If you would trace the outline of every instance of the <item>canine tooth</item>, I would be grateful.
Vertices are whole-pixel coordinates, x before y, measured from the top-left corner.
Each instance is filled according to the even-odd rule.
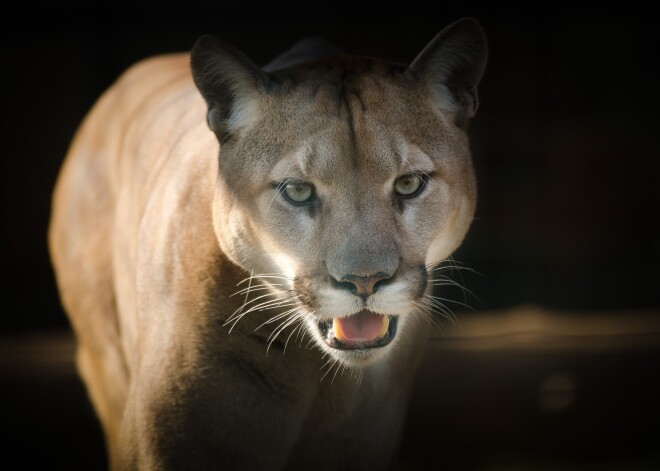
[[[333,328],[334,334],[336,339],[342,341],[346,339],[346,338],[341,328],[340,322],[339,322],[338,318],[333,318]]]
[[[380,337],[384,337],[388,330],[389,326],[389,316],[385,315],[383,315],[383,317],[381,329],[379,336]]]

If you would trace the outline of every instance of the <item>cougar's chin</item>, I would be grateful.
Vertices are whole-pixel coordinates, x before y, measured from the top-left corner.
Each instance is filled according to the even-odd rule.
[[[314,336],[324,350],[329,352],[335,357],[347,364],[357,366],[366,364],[382,356],[396,336],[399,317],[395,315],[383,315],[364,309],[349,316],[315,320],[313,326]]]

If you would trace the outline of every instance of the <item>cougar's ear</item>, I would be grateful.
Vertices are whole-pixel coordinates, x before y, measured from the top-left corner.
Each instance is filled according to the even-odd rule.
[[[194,82],[208,105],[207,121],[209,126],[222,144],[232,136],[255,121],[259,112],[259,101],[269,84],[269,77],[243,53],[229,44],[211,35],[204,35],[197,40],[191,52],[191,68]]]
[[[484,72],[487,59],[487,44],[485,34],[479,22],[472,18],[463,18],[453,23],[438,33],[409,66],[406,73],[416,79],[424,81],[432,93],[433,98],[441,109],[454,113],[457,125],[465,128],[469,119],[474,116],[478,106],[477,86]]]

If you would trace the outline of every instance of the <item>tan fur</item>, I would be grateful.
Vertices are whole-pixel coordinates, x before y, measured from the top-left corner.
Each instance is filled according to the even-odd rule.
[[[333,62],[295,68],[278,78],[279,88],[270,92],[250,82],[249,73],[239,68],[236,102],[227,122],[233,137],[220,147],[205,120],[207,105],[192,80],[188,53],[149,59],[129,69],[98,101],[76,135],[56,186],[49,242],[62,300],[78,339],[78,364],[105,432],[113,470],[140,469],[385,469],[392,464],[403,422],[409,389],[429,328],[414,309],[425,280],[418,267],[445,259],[462,241],[475,209],[475,184],[465,132],[453,122],[455,109],[439,109],[432,90],[381,61],[344,62],[351,72],[334,78]],[[364,352],[336,351],[324,344],[315,326],[316,319],[350,315],[362,309],[400,316],[399,331],[392,345]],[[331,286],[330,278],[350,273],[365,276],[385,269],[397,274],[390,283],[365,301]],[[230,325],[243,304],[267,293],[266,299],[284,298],[290,290],[303,295],[289,327],[269,342],[281,322],[266,322],[292,306],[255,310]],[[293,207],[278,194],[272,183],[293,177],[314,183],[320,204],[314,211]],[[419,168],[435,175],[421,197],[394,204],[392,189],[396,177]],[[260,290],[234,295],[249,284]],[[286,278],[247,278],[251,275],[266,274]]]

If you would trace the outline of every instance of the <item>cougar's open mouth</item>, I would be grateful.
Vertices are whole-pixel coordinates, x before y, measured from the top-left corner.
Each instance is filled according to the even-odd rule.
[[[318,321],[318,326],[322,337],[329,347],[344,350],[356,350],[382,347],[390,343],[396,335],[398,316],[381,315],[365,309],[351,316]]]

